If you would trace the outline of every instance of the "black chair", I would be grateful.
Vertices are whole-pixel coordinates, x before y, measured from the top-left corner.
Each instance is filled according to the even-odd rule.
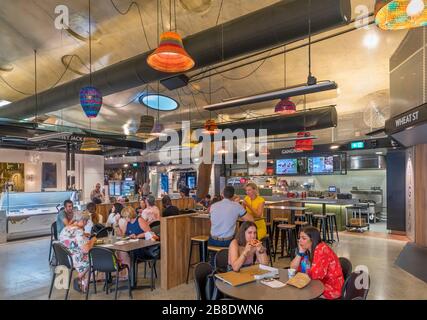
[[[52,251],[54,241],[58,241],[57,229],[57,225],[56,221],[52,223],[51,228],[50,239],[49,258],[49,264],[53,265],[57,263],[53,263],[53,259],[55,256],[53,250]]]
[[[108,286],[108,280],[111,274],[115,272],[116,273],[115,294],[115,300],[117,300],[119,280],[119,272],[123,270],[128,270],[128,283],[129,297],[132,298],[131,285],[131,279],[128,266],[126,265],[119,265],[116,258],[115,254],[107,248],[97,247],[93,247],[89,252],[89,260],[90,268],[89,273],[88,286],[86,294],[86,300],[88,299],[89,295],[91,276],[93,276],[94,291],[96,295],[96,281],[95,272],[100,272],[105,273],[106,285],[106,293],[108,294],[109,289]]]
[[[138,252],[138,253],[135,260],[135,275],[137,278],[138,272],[138,265],[143,262],[146,268],[147,263],[150,269],[151,283],[151,290],[152,292],[155,288],[155,283],[154,278],[156,277],[157,279],[157,275],[156,268],[157,262],[160,258],[160,244],[156,245],[145,248]]]
[[[66,287],[66,291],[65,300],[68,299],[71,283],[73,271],[75,270],[73,263],[72,256],[69,250],[63,245],[59,242],[54,241],[52,245],[54,253],[56,259],[56,263],[57,267],[59,266],[63,266],[68,269],[69,276],[68,281],[68,286]],[[50,300],[52,292],[56,276],[56,270],[54,270],[53,274],[49,293],[48,297]]]
[[[227,249],[223,249],[215,254],[215,268],[216,272],[220,273],[224,273],[227,272],[228,268],[228,254],[229,250]]]
[[[194,278],[196,290],[196,300],[200,300],[205,301],[207,300],[206,293],[206,289],[207,279],[208,275],[212,274],[213,270],[212,266],[208,263],[204,262],[201,262],[196,265],[194,269]]]
[[[343,288],[341,300],[366,300],[369,291],[370,285],[370,278],[369,274],[366,275],[368,283],[363,283],[359,277],[365,277],[363,274],[363,270],[359,272],[352,272],[345,282]],[[367,289],[366,287],[367,284]]]
[[[149,225],[152,232],[153,232],[158,236],[160,237],[160,221],[155,221],[153,222]]]
[[[352,264],[350,260],[344,257],[339,257],[339,261],[341,266],[344,278],[344,280],[348,280],[347,279],[350,275],[352,272]]]
[[[96,235],[97,238],[107,238],[109,232],[113,232],[113,228],[111,227],[105,227],[101,224],[97,224],[93,226],[91,232],[92,234]]]

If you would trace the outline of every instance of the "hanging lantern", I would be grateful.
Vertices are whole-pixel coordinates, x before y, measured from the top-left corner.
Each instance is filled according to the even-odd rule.
[[[158,137],[162,136],[166,136],[166,134],[162,131],[164,131],[164,127],[159,121],[155,121],[157,122],[155,123],[150,134],[152,136]]]
[[[394,30],[407,29],[425,26],[427,26],[427,12],[423,0],[376,0],[375,5],[375,21],[379,28],[386,30]]]
[[[147,138],[149,136],[153,129],[154,125],[154,116],[144,115],[140,117],[140,125],[136,133],[136,136],[143,138]]]
[[[219,133],[218,132],[218,127],[215,121],[216,120],[210,119],[208,120],[206,120],[204,127],[203,133],[206,134],[211,134],[211,135]]]
[[[153,69],[164,72],[171,73],[175,73],[184,72],[194,67],[195,63],[194,61],[186,51],[184,48],[182,40],[179,34],[175,32],[170,31],[162,34],[160,38],[160,43],[157,49],[147,58],[147,62]]]
[[[313,144],[313,140],[311,137],[311,133],[309,132],[299,132],[297,135],[298,139],[299,138],[296,142],[295,146],[295,150],[300,151],[312,151],[314,148]],[[309,138],[307,139],[302,139],[304,138]]]
[[[82,151],[99,151],[101,150],[101,146],[98,143],[96,138],[90,137],[85,137],[83,140],[83,142],[80,149]]]
[[[96,118],[102,106],[103,100],[102,96],[100,92],[97,88],[90,86],[81,89],[80,94],[80,102],[83,109],[85,113],[88,118]]]
[[[276,105],[275,109],[275,113],[288,114],[292,114],[296,113],[296,106],[293,102],[288,99],[290,98],[284,98]]]

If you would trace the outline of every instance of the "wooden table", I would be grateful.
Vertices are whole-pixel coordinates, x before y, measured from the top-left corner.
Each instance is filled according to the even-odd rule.
[[[243,285],[234,287],[218,279],[215,279],[216,285],[219,290],[226,295],[233,298],[243,300],[309,300],[317,298],[323,293],[324,289],[323,283],[319,280],[312,280],[309,285],[302,289],[299,289],[289,285],[279,289],[274,289],[262,284],[258,281]],[[279,269],[280,281],[284,283],[288,281],[288,272],[284,269]]]
[[[155,241],[139,239],[138,241],[132,241],[125,244],[117,244],[113,243],[112,245],[99,245],[100,247],[104,247],[111,250],[116,251],[120,251],[129,253],[131,262],[130,268],[130,272],[129,276],[131,277],[131,283],[132,289],[138,289],[137,285],[136,262],[135,255],[135,251],[141,249],[157,245],[161,245],[159,241]]]
[[[281,206],[269,205],[264,207],[267,209],[267,221],[271,222],[271,217],[270,217],[272,208],[273,209],[280,210],[290,210],[291,212],[291,219],[290,223],[293,224],[295,220],[295,211],[305,211],[306,209],[305,207],[287,206]]]

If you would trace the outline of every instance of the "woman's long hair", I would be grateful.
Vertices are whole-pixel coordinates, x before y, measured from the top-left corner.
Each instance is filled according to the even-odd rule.
[[[239,246],[244,247],[246,246],[246,239],[245,234],[247,230],[251,227],[255,227],[256,230],[257,228],[257,227],[255,223],[250,221],[246,221],[242,223],[235,237],[235,238],[237,241]]]
[[[310,239],[312,243],[312,247],[309,253],[309,258],[311,263],[313,260],[313,255],[315,250],[318,245],[322,242],[319,230],[316,228],[312,226],[306,226],[308,227],[304,227],[301,232],[304,232]]]

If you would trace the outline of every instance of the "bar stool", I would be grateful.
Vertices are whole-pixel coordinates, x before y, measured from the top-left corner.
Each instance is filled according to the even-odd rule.
[[[308,222],[309,225],[313,225],[313,212],[310,212],[306,211],[305,214],[305,221]]]
[[[270,238],[270,242],[273,242],[273,238],[271,237],[273,237],[272,228],[272,223],[270,222],[266,222],[266,224],[267,234],[268,234]]]
[[[296,225],[292,224],[281,224],[277,226],[281,233],[281,256],[278,258],[289,257],[293,259],[295,255],[295,250],[297,246],[296,229]],[[284,256],[285,241],[286,239],[287,245],[287,256]],[[277,248],[276,246],[276,250],[277,252]]]
[[[287,224],[288,222],[288,218],[282,217],[275,217],[277,218],[273,218],[273,225],[272,230],[274,234],[272,236],[272,240],[274,236],[275,238],[275,240],[274,251],[276,255],[277,251],[276,251],[278,243],[279,235],[278,225],[283,224]]]
[[[295,221],[306,221],[305,214],[303,213],[295,213],[294,218],[295,216]]]
[[[273,252],[272,243],[271,238],[269,234],[267,234],[261,241],[263,245],[266,248],[267,252],[268,257],[269,255],[270,263],[271,268],[273,265],[273,256],[272,258]]]
[[[188,265],[186,282],[188,285],[188,283],[190,268],[200,262],[206,262],[207,249],[207,245],[209,237],[210,236],[193,236],[195,237],[191,237],[190,249]],[[200,261],[195,263],[191,264],[192,254],[194,244],[199,246],[200,257]]]
[[[322,235],[322,239],[323,241],[327,241],[327,234],[326,230],[327,224],[327,217],[326,215],[318,214],[314,214],[313,217],[314,226],[318,228],[321,231]]]
[[[326,213],[327,218],[328,220],[328,224],[330,235],[331,242],[335,242],[333,233],[335,228],[337,239],[338,243],[339,242],[338,225],[337,227],[336,213]]]
[[[295,221],[296,231],[297,238],[299,239],[299,234],[302,228],[303,228],[308,225],[308,222],[304,221]]]

